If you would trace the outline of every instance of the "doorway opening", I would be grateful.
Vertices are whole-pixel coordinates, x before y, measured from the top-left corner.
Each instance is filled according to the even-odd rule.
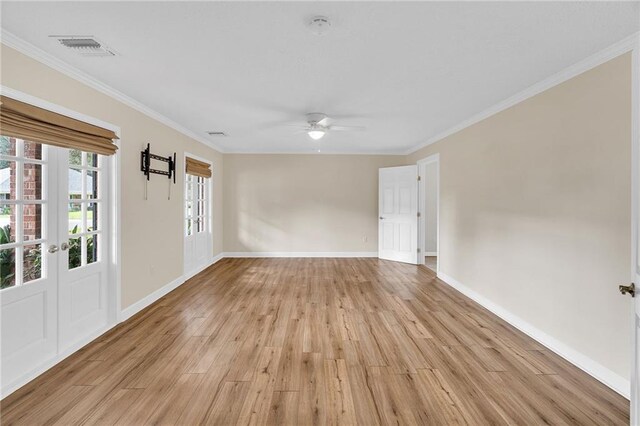
[[[436,273],[438,272],[439,258],[439,187],[440,176],[439,154],[435,154],[418,162],[418,170],[420,178],[418,187],[419,191],[419,223],[418,225],[420,254],[419,263],[423,264]]]

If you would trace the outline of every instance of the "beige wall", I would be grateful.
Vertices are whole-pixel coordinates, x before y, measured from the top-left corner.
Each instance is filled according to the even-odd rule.
[[[226,155],[222,155],[126,106],[11,49],[2,46],[2,84],[122,127],[122,307],[129,306],[182,274],[182,163],[171,202],[166,199],[167,182],[158,177],[149,184],[149,201],[143,201],[143,178],[139,170],[139,150],[150,141],[155,152],[168,154],[176,149],[180,160],[184,150],[214,161],[214,252],[377,252],[377,169],[382,167],[413,163],[433,153],[441,153],[440,270],[500,306],[622,376],[629,377],[630,301],[617,294],[616,286],[630,279],[630,55],[622,56],[406,157],[402,156],[264,155]]]
[[[326,155],[225,155],[224,222],[224,248],[226,252],[377,252],[378,189],[377,184],[378,168],[403,164],[406,159],[402,156]]]
[[[425,237],[425,253],[437,252],[437,218],[438,208],[437,201],[438,179],[438,164],[434,162],[425,165],[424,175],[422,178],[424,181],[424,188],[425,194],[424,207],[425,223],[424,227]]]
[[[187,151],[210,160],[214,162],[214,222],[213,239],[214,255],[222,251],[222,182],[223,158],[221,154],[125,105],[10,48],[2,45],[1,83],[5,86],[121,127],[122,225],[122,309],[128,306],[182,275],[183,271],[183,152]],[[148,141],[154,152],[165,156],[177,151],[178,165],[177,183],[172,189],[172,199],[167,201],[168,179],[153,175],[149,185],[148,201],[143,200],[144,178],[139,169],[139,154]]]
[[[411,163],[437,152],[441,160],[440,270],[500,306],[627,379],[630,371],[630,299],[619,295],[616,285],[629,282],[630,266],[631,59],[628,53],[421,150],[408,157]]]

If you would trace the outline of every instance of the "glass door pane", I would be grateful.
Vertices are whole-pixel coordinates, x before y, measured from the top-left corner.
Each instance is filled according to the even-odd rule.
[[[97,237],[103,232],[101,224],[101,212],[104,207],[104,201],[101,197],[100,186],[103,171],[100,165],[100,156],[75,150],[67,150],[68,160],[67,164],[68,172],[67,186],[66,191],[67,195],[66,204],[67,202],[68,255],[67,268],[72,269],[82,267],[97,262],[100,256],[100,243],[102,239]]]
[[[104,326],[107,322],[109,277],[108,270],[108,230],[108,186],[109,158],[76,150],[61,149],[59,153],[60,180],[59,185],[59,232],[60,250],[58,259],[59,279],[59,341],[62,348],[69,346],[80,336],[87,335]]]
[[[194,218],[196,217],[194,210],[194,188],[196,185],[194,176],[187,174],[185,176],[185,236],[191,236],[193,233]]]
[[[207,179],[198,176],[197,181],[197,189],[196,212],[197,216],[196,221],[196,232],[200,233],[206,232],[207,202],[206,198],[207,188]]]
[[[0,289],[18,286],[38,280],[46,275],[47,260],[42,257],[42,248],[45,241],[48,212],[48,203],[45,197],[48,171],[46,161],[47,147],[40,144],[0,135]]]

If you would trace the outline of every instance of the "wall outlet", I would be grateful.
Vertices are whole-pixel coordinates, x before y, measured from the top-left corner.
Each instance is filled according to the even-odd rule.
[[[362,241],[366,243],[367,241],[368,243],[368,236],[363,236],[362,239]]]

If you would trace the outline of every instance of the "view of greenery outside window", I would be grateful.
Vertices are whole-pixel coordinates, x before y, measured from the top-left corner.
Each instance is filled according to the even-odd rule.
[[[0,289],[13,286],[15,283],[15,249],[2,249],[0,252]],[[7,244],[12,242],[11,234],[12,230],[9,224],[9,220],[11,212],[11,207],[7,203],[0,206],[0,244]],[[12,153],[10,137],[0,136],[0,153],[16,155]],[[8,173],[10,165],[9,161],[5,160],[0,160],[0,171]],[[2,193],[2,199],[9,199],[9,194]]]
[[[69,238],[69,268],[72,269],[81,266],[82,261],[81,238]],[[87,258],[87,265],[96,261],[96,252],[94,244],[94,235],[89,235],[86,240]],[[77,225],[71,230],[71,234],[77,234],[79,230]]]
[[[16,241],[15,216],[17,210],[24,219],[23,226],[27,219],[27,209],[30,209],[29,215],[35,215],[35,223],[38,227],[29,227],[31,234],[24,234],[24,241],[39,238],[38,230],[41,225],[40,204],[23,203],[20,211],[12,201],[16,199],[14,177],[16,173],[16,152],[22,153],[19,160],[24,162],[22,168],[26,181],[27,175],[34,181],[25,183],[24,191],[37,189],[39,191],[43,184],[40,172],[43,168],[36,163],[42,159],[41,145],[4,136],[0,136],[0,179],[0,201],[9,200],[0,204],[0,246],[11,244],[15,247],[0,249],[0,289],[14,286],[20,282],[27,283],[41,278],[43,273],[42,243],[28,244],[21,244],[21,252],[15,246]],[[86,266],[97,261],[97,235],[87,234],[97,229],[97,223],[98,202],[87,202],[84,236],[74,237],[74,234],[83,234],[82,225],[76,225],[83,222],[81,204],[69,202],[69,222],[72,226],[69,231],[68,265],[70,269],[82,266],[82,244],[86,244]],[[97,155],[84,153],[77,150],[69,150],[69,182],[69,200],[80,199],[83,185],[86,179],[87,191],[86,198],[97,198],[97,171],[91,169],[84,171],[87,167],[97,167]],[[25,194],[33,200],[40,200],[40,192]],[[17,277],[16,265],[19,261],[22,266],[22,277]],[[82,162],[86,155],[86,167]]]
[[[0,277],[1,275],[0,289],[10,287],[14,285],[15,266],[15,258],[13,249],[0,250]],[[35,279],[40,278],[41,264],[41,250],[29,250],[25,255],[25,268],[24,273],[26,282]],[[81,266],[81,238],[69,238],[69,267],[73,268]],[[94,245],[94,236],[88,236],[86,241],[87,249],[87,264],[95,262],[97,254]],[[4,244],[9,243],[10,228],[8,224],[7,226],[0,228],[0,244]],[[77,225],[71,232],[72,235],[78,233]]]
[[[68,175],[68,220],[69,232],[68,243],[70,247],[68,267],[72,269],[98,261],[97,251],[98,235],[92,232],[98,231],[98,216],[100,201],[98,201],[98,181],[99,177],[97,168],[99,167],[97,154],[86,153],[76,150],[69,150],[68,162],[69,166]],[[81,258],[83,255],[82,244],[85,244],[85,259]]]
[[[15,282],[15,249],[4,249],[0,251],[0,289],[13,286]],[[9,225],[0,228],[0,244],[8,244],[10,241],[10,234],[11,230]]]

